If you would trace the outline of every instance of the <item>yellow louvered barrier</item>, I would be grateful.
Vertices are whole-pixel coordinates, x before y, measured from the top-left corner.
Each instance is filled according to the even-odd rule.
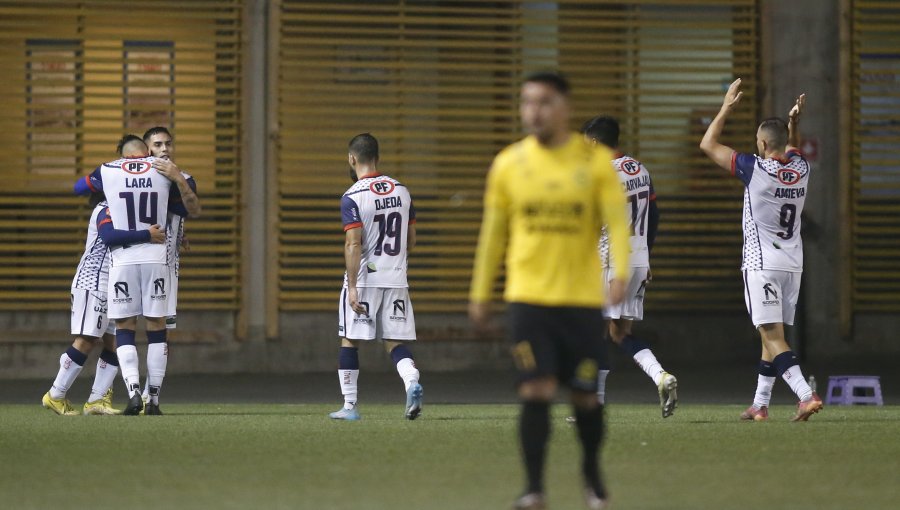
[[[279,301],[281,310],[335,310],[343,268],[343,234],[340,223],[339,198],[349,184],[345,145],[354,134],[370,131],[381,140],[381,170],[407,184],[417,207],[418,247],[410,258],[411,291],[417,311],[456,312],[464,310],[481,210],[484,176],[495,153],[521,136],[516,113],[519,79],[529,71],[559,68],[573,81],[576,126],[596,114],[615,114],[623,124],[623,149],[644,162],[653,175],[663,219],[652,261],[654,277],[647,307],[677,310],[741,309],[741,185],[710,164],[697,148],[706,124],[718,107],[725,87],[736,75],[744,78],[745,104],[730,122],[724,141],[752,153],[757,116],[758,12],[756,0],[563,1],[557,2],[495,1],[419,1],[341,2],[282,0],[276,6],[278,151],[276,159],[279,195]]]
[[[851,189],[852,225],[851,259],[852,263],[852,307],[855,312],[900,312],[900,30],[900,2],[877,0],[852,0],[851,37],[852,132],[851,155],[852,181]]]
[[[0,195],[0,310],[64,309],[68,306],[70,282],[83,247],[89,213],[86,199],[71,196],[72,183],[103,162],[115,159],[116,142],[126,131],[140,135],[150,126],[161,125],[171,128],[176,140],[178,165],[195,177],[204,209],[203,217],[185,224],[191,251],[182,257],[179,309],[237,310],[239,302],[239,227],[238,204],[240,145],[240,73],[241,1],[235,0],[129,3],[114,0],[1,2],[0,7],[0,93],[4,99],[0,128],[5,134],[0,140],[0,163],[4,185]]]

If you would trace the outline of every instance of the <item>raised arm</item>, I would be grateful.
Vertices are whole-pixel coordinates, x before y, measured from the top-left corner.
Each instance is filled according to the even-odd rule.
[[[719,167],[730,171],[732,163],[733,149],[720,143],[719,140],[727,117],[741,99],[743,93],[739,90],[742,79],[738,78],[729,87],[725,95],[721,109],[710,124],[700,144],[700,147],[706,155],[716,163]]]
[[[196,186],[192,178],[188,180],[173,161],[160,158],[155,158],[152,166],[161,174],[173,182],[176,186],[189,218],[196,218],[200,217],[202,210],[198,196],[196,194]]]
[[[794,105],[791,109],[788,116],[789,117],[788,128],[789,132],[788,145],[787,150],[798,148],[800,144],[799,121],[800,116],[805,105],[805,94],[801,94],[796,100]]]

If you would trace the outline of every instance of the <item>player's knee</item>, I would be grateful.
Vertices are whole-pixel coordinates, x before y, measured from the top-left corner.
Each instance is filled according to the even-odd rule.
[[[92,350],[94,343],[95,337],[90,337],[76,336],[72,343],[73,347],[84,354],[88,354]]]
[[[555,397],[558,385],[555,379],[550,377],[544,377],[522,382],[519,386],[518,391],[519,397],[524,400],[549,401]]]
[[[576,391],[572,391],[571,396],[571,400],[574,407],[583,410],[591,410],[595,408],[599,405],[598,399],[596,394],[592,392]]]

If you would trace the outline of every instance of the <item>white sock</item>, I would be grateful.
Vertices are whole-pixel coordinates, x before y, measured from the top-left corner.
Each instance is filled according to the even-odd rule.
[[[782,374],[782,378],[791,388],[801,401],[808,400],[812,395],[812,390],[803,376],[799,365],[794,365]]]
[[[402,358],[396,365],[397,370],[404,383],[406,392],[414,384],[418,383],[419,377],[419,372],[415,365],[413,358]]]
[[[338,370],[339,379],[341,388],[342,395],[344,396],[344,409],[352,409],[357,405],[358,388],[357,381],[358,383],[359,370],[357,369],[353,370],[346,369],[342,370]]]
[[[69,389],[81,371],[83,367],[79,365],[69,357],[67,353],[63,353],[59,359],[60,368],[51,388],[49,392],[52,399],[60,399],[65,397]]]
[[[634,354],[634,359],[642,369],[654,382],[658,386],[662,379],[664,370],[653,354],[650,349],[644,349]]]
[[[159,393],[166,373],[168,354],[168,349],[167,342],[158,342],[148,344],[147,359],[148,376],[147,380],[149,393],[150,403],[158,405],[159,401]]]
[[[598,377],[598,384],[597,395],[599,404],[604,405],[605,403],[605,390],[606,380],[610,370],[599,370]]]
[[[140,383],[138,353],[135,345],[124,345],[117,347],[116,352],[118,358],[123,379],[128,389],[128,398],[133,397],[136,392],[140,391],[139,381]],[[137,387],[137,390],[132,390],[133,387]]]
[[[773,387],[777,378],[772,376],[758,375],[758,383],[753,402],[753,407],[760,408],[769,406]]]
[[[98,359],[94,382],[88,402],[94,402],[103,398],[112,385],[118,372],[118,366],[107,363],[104,359]]]
[[[144,383],[142,394],[142,398],[145,402],[149,401],[149,380],[145,378],[145,385]]]

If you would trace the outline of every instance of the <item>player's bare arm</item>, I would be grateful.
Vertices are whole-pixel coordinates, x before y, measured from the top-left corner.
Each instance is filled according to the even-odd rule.
[[[161,158],[156,158],[152,165],[159,173],[170,180],[177,185],[180,194],[184,205],[190,215],[188,217],[193,219],[201,216],[202,208],[198,196],[193,191],[182,173],[175,163],[170,160]]]
[[[407,252],[412,252],[416,245],[417,238],[416,231],[416,224],[412,223],[408,225],[407,242]]]
[[[348,284],[348,298],[352,309],[358,314],[362,315],[366,313],[366,309],[360,304],[359,300],[357,287],[358,273],[360,269],[362,232],[362,228],[353,228],[346,231],[345,236],[345,262]]]
[[[805,94],[801,94],[796,100],[794,105],[789,112],[788,117],[789,118],[788,125],[789,136],[788,139],[788,150],[796,148],[800,146],[799,119],[805,105]]]
[[[148,230],[150,234],[150,242],[153,244],[163,244],[166,238],[166,234],[165,230],[161,229],[160,225],[156,224],[151,226]]]
[[[714,161],[718,166],[726,170],[730,170],[732,158],[734,151],[733,149],[720,143],[719,141],[726,119],[739,102],[742,96],[742,92],[740,91],[741,79],[737,78],[729,87],[725,95],[721,109],[710,124],[700,144],[700,147],[708,157]]]

